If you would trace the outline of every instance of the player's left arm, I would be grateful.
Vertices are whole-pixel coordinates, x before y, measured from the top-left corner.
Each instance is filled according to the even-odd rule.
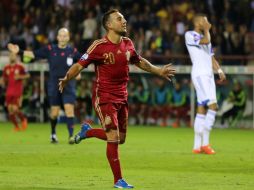
[[[219,77],[221,82],[227,79],[226,78],[226,77],[218,62],[217,61],[213,55],[212,57],[212,65],[214,70],[217,71],[218,75],[219,73]]]
[[[147,60],[145,58],[141,58],[139,62],[135,63],[136,66],[143,70],[160,76],[167,79],[167,80],[171,81],[171,77],[173,77],[176,71],[174,67],[173,67],[171,63],[163,66],[161,67],[156,66],[152,64]]]

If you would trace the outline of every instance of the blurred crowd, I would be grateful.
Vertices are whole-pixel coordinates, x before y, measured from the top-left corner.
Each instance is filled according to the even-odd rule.
[[[181,126],[191,127],[190,118],[190,106],[191,84],[189,75],[178,75],[169,85],[169,82],[158,77],[153,77],[148,74],[141,75],[131,74],[128,86],[129,120],[129,124],[136,125],[155,125],[165,127],[171,126],[172,127],[177,128]],[[221,124],[222,127],[235,126],[239,118],[252,116],[252,89],[253,89],[251,76],[248,77],[241,75],[237,77],[236,76],[228,75],[228,81],[217,86],[217,96],[218,104],[220,109],[218,115],[222,117]],[[43,110],[44,116],[43,120],[48,123],[49,108],[47,92],[41,92],[41,84],[39,74],[35,72],[31,72],[31,78],[25,81],[25,88],[23,98],[23,104],[22,108],[31,123],[40,121],[40,111]],[[91,73],[85,73],[82,77],[83,80],[77,81],[75,112],[76,122],[81,123],[85,121],[95,123],[99,122],[92,105],[92,91],[91,91],[94,79],[94,75]],[[4,112],[4,93],[0,93],[0,114],[6,113],[6,109]],[[61,114],[59,118],[60,122],[65,120],[64,114]],[[47,74],[45,77],[45,90],[47,83]],[[0,92],[4,92],[2,88],[0,86]],[[43,94],[45,95],[43,100],[41,100]],[[2,116],[0,119],[3,120]]]
[[[45,44],[51,43],[56,41],[56,34],[58,29],[63,26],[69,28],[71,32],[71,43],[78,48],[80,52],[84,52],[92,41],[103,36],[105,32],[102,27],[100,22],[102,14],[110,8],[117,8],[123,13],[128,22],[129,37],[133,39],[137,51],[148,57],[153,55],[174,56],[187,54],[184,43],[184,35],[185,31],[191,29],[191,21],[195,13],[205,13],[213,26],[211,31],[212,37],[212,43],[217,55],[249,55],[253,52],[254,40],[254,0],[162,0],[101,0],[0,0],[0,49],[5,49],[8,42],[18,43],[22,49],[38,48]],[[233,62],[227,62],[226,60],[225,64],[240,64]],[[176,64],[182,64],[182,62],[175,61]],[[246,62],[241,63],[246,65]]]

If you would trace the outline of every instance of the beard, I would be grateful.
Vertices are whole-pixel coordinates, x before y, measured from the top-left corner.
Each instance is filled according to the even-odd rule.
[[[127,33],[126,31],[117,31],[116,33],[121,36],[125,36],[124,37],[128,34]]]

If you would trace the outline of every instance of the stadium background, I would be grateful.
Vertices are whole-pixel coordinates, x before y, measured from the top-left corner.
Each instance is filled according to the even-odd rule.
[[[254,43],[254,1],[214,0],[196,1],[180,0],[182,1],[164,0],[137,1],[129,0],[120,1],[114,0],[102,1],[98,0],[92,1],[84,1],[60,0],[52,1],[48,0],[36,1],[2,0],[0,4],[0,36],[1,42],[0,46],[1,52],[0,60],[1,68],[8,62],[6,48],[7,42],[18,43],[22,49],[35,49],[47,44],[56,42],[56,35],[59,28],[65,26],[71,30],[71,43],[83,53],[92,41],[103,36],[105,32],[101,25],[100,20],[104,11],[113,7],[118,8],[125,16],[128,22],[128,36],[134,41],[137,51],[155,64],[163,65],[171,61],[177,68],[178,73],[174,79],[173,85],[156,77],[145,74],[140,75],[132,74],[129,86],[130,118],[130,124],[154,124],[164,126],[175,126],[175,121],[178,116],[173,112],[175,105],[181,104],[183,115],[188,114],[189,119],[193,120],[195,100],[189,74],[191,64],[184,43],[184,32],[190,28],[193,15],[200,12],[206,13],[213,26],[211,31],[213,47],[217,57],[228,75],[228,79],[225,83],[217,85],[217,95],[221,113],[227,108],[221,106],[228,96],[236,81],[241,82],[247,94],[247,106],[243,114],[244,120],[253,119],[253,91],[253,70],[252,65],[254,61],[253,55]],[[32,77],[26,82],[24,95],[23,108],[30,121],[48,121],[48,108],[46,88],[47,82],[47,64],[33,63],[33,66],[27,65]],[[91,87],[94,75],[83,73],[84,80],[78,83],[76,112],[77,122],[81,122],[85,119],[97,121],[91,108]],[[1,120],[6,121],[3,88],[1,92],[0,103]],[[180,97],[174,99],[175,83],[181,85]],[[166,114],[158,115],[158,105]],[[183,126],[189,126],[188,122],[181,122]],[[245,127],[251,125],[244,123]]]

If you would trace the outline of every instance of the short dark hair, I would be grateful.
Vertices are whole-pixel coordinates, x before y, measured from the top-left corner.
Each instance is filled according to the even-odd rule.
[[[197,18],[200,17],[207,17],[207,15],[203,13],[198,13],[194,15],[193,20],[193,24]]]
[[[102,24],[104,28],[104,29],[108,30],[106,25],[108,21],[111,14],[116,12],[120,12],[116,9],[112,9],[108,10],[108,11],[104,13],[102,20]]]

